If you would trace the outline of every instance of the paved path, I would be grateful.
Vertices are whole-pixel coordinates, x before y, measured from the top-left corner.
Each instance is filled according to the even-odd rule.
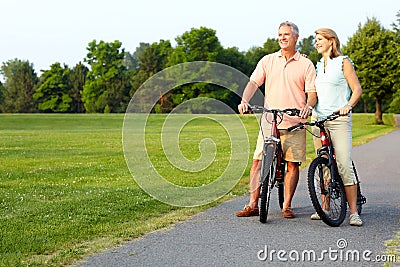
[[[289,220],[281,218],[277,202],[272,202],[268,224],[259,224],[258,217],[238,218],[234,216],[234,212],[239,211],[248,200],[248,196],[233,199],[197,215],[182,223],[179,223],[170,230],[157,231],[137,240],[93,256],[78,265],[81,266],[247,266],[286,265],[307,266],[384,266],[373,259],[377,256],[385,256],[385,240],[390,240],[399,229],[400,207],[400,157],[399,153],[400,143],[400,129],[378,138],[367,144],[354,148],[354,159],[362,184],[362,190],[367,199],[362,216],[365,223],[363,227],[354,227],[349,225],[348,218],[340,227],[332,228],[319,221],[312,221],[308,218],[313,211],[306,189],[306,170],[301,171],[300,183],[293,202],[297,218]],[[364,252],[371,261],[362,260]],[[316,259],[310,260],[309,255],[315,253]],[[276,254],[280,249],[281,253],[281,261]],[[356,260],[356,255],[360,255],[360,261]],[[325,260],[318,262],[318,257]],[[293,260],[298,256],[299,261]],[[400,258],[397,261],[400,267]]]

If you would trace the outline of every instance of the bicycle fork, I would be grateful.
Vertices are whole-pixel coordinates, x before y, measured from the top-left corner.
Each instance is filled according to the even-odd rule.
[[[334,152],[329,150],[332,148],[328,144],[323,146],[317,150],[317,153],[318,157],[324,157],[328,159],[328,163],[327,163],[326,167],[329,171],[329,173],[325,172],[323,167],[322,165],[320,170],[321,174],[320,177],[322,177],[319,182],[320,182],[321,194],[326,196],[330,195],[332,199],[336,199],[340,197],[340,193],[337,190],[336,181],[339,177],[339,175],[334,157]]]

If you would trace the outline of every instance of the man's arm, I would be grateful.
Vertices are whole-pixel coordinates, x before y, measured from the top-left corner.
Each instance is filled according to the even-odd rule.
[[[253,81],[249,81],[244,90],[241,103],[238,106],[239,113],[242,114],[248,111],[249,103],[250,100],[253,96],[258,88],[258,85]]]

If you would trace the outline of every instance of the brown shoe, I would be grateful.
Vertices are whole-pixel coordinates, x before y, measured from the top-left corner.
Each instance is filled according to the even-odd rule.
[[[244,217],[257,216],[259,215],[259,211],[258,207],[256,208],[251,208],[250,206],[246,205],[241,211],[237,212],[236,211],[236,216],[239,217]]]
[[[289,207],[283,210],[282,211],[282,217],[287,218],[295,218],[295,215],[292,210],[291,207]]]

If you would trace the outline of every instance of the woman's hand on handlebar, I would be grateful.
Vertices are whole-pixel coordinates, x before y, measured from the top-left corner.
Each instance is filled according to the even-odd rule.
[[[352,108],[350,105],[346,105],[334,111],[333,113],[336,113],[340,115],[341,116],[345,116],[349,114],[351,112]]]

